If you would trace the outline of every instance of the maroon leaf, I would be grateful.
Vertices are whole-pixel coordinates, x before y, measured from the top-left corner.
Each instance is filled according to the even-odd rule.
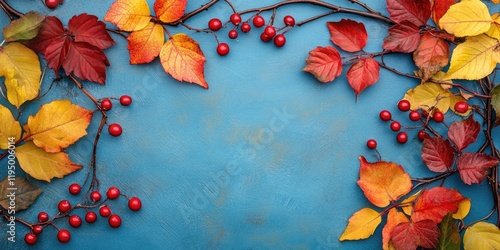
[[[390,15],[390,18],[397,23],[401,23],[407,21],[417,26],[421,26],[426,24],[428,19],[431,15],[431,5],[430,1],[426,0],[387,0],[387,9]]]
[[[422,158],[424,162],[428,167],[431,171],[438,172],[444,172],[448,170],[452,166],[454,157],[454,150],[451,144],[448,140],[441,137],[433,137],[424,139],[422,149]]]
[[[476,183],[481,183],[488,173],[488,169],[498,164],[499,162],[497,159],[485,154],[479,153],[474,153],[464,152],[457,160],[457,165],[460,175],[460,176],[464,183],[470,185]]]
[[[63,67],[67,75],[74,73],[78,77],[84,80],[87,80],[103,84],[105,84],[106,74],[106,68],[107,62],[106,56],[101,50],[94,46],[87,43],[81,42],[71,42],[67,54],[67,60],[64,60],[62,67]]]
[[[355,92],[357,97],[365,88],[372,85],[378,81],[379,77],[379,73],[380,67],[378,63],[375,59],[371,58],[361,58],[358,62],[352,65],[346,74],[348,82]]]
[[[72,17],[69,21],[68,26],[68,30],[70,35],[74,36],[76,42],[86,42],[99,48],[100,49],[105,49],[110,47],[115,44],[115,42],[106,30],[106,26],[104,22],[98,20],[96,16],[84,13],[77,16]]]
[[[467,147],[467,146],[476,141],[481,128],[480,123],[474,120],[473,115],[472,115],[467,119],[460,122],[453,122],[448,131],[448,138],[452,141],[459,151],[461,151]]]
[[[306,66],[303,70],[312,74],[321,82],[324,83],[332,81],[341,74],[342,70],[342,60],[339,53],[335,48],[331,46],[325,47],[318,47],[313,50],[309,52],[309,56],[306,60]]]
[[[418,46],[420,39],[420,32],[418,27],[411,23],[407,22],[402,22],[404,23],[397,24],[391,27],[388,31],[389,35],[384,38],[383,48],[387,50],[398,52],[409,53],[415,51]]]
[[[368,39],[366,30],[364,24],[348,19],[343,19],[338,22],[326,22],[331,35],[331,41],[345,51],[354,52],[362,50],[366,44]]]
[[[397,225],[393,230],[391,234],[391,239],[393,244],[396,249],[401,250],[414,250],[418,247],[428,248],[432,249],[436,248],[439,241],[440,232],[436,222],[429,220],[424,220],[416,222],[404,222]]]
[[[64,33],[64,27],[61,21],[56,17],[52,16],[48,16],[44,21],[37,36],[33,39],[26,42],[26,45],[32,49],[40,53],[45,53],[45,49],[52,43],[54,39],[61,39],[61,37]]]

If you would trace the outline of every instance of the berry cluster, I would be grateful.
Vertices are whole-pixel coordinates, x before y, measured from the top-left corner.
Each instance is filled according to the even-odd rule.
[[[119,136],[122,134],[123,130],[121,126],[121,125],[114,123],[108,126],[108,130],[109,134],[115,137]],[[117,99],[115,98],[105,98],[100,101],[100,106],[103,111],[108,111],[112,109],[113,105],[111,99]],[[123,106],[127,106],[131,105],[132,101],[131,97],[127,95],[122,95],[119,99],[120,104]]]

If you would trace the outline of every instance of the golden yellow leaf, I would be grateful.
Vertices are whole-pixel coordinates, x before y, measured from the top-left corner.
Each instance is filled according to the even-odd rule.
[[[381,222],[381,218],[380,214],[376,211],[372,209],[368,208],[363,208],[352,215],[345,230],[342,234],[339,239],[340,241],[349,240],[354,240],[365,239],[371,236],[374,232],[377,227]]]
[[[410,101],[412,110],[423,109],[421,110],[429,111],[430,108],[434,107],[444,113],[448,111],[451,103],[450,98],[454,95],[447,90],[443,89],[441,85],[436,83],[432,83],[428,82],[419,85],[413,89],[408,90],[403,99]]]
[[[458,79],[475,80],[480,79],[490,74],[496,66],[499,61],[500,63],[500,56],[499,41],[484,34],[478,36],[468,37],[464,43],[458,45],[454,50],[452,54],[449,71],[446,74],[445,79]]]
[[[492,15],[492,19],[495,21],[491,23],[490,28],[486,33],[488,35],[499,40],[500,40],[500,16],[498,13],[494,13],[496,14]]]
[[[464,248],[466,250],[496,250],[500,249],[500,229],[494,225],[490,223],[486,222],[478,222],[466,230],[463,240]]]
[[[452,5],[442,18],[440,19],[439,24],[440,28],[445,30],[451,34],[460,37],[479,35],[487,31],[490,27],[492,20],[487,6],[479,0],[472,0],[468,1],[463,1]]]
[[[471,206],[471,200],[469,199],[464,199],[459,205],[458,211],[452,215],[453,218],[459,220],[463,220],[468,214],[470,210]]]
[[[25,102],[36,98],[38,95],[41,82],[40,79],[41,75],[40,62],[38,57],[34,51],[19,43],[14,42],[0,48],[0,77],[5,77],[5,84],[7,92],[7,98],[9,102],[18,108]]]
[[[151,19],[149,6],[146,0],[116,0],[111,6],[103,19],[114,24],[120,29],[126,31],[134,31],[143,29],[147,26]]]
[[[27,134],[27,140],[32,139],[34,144],[48,152],[54,153],[59,152],[64,148],[72,144],[82,137],[86,135],[86,129],[89,124],[93,114],[93,112],[71,103],[69,100],[57,100],[47,104],[43,105],[35,116],[30,116],[27,123],[24,127]]]
[[[432,78],[428,81],[435,83],[439,83],[443,89],[448,90],[452,88],[453,81],[451,80],[443,80],[445,79],[446,73],[442,71],[440,71],[438,72],[432,76]]]
[[[32,142],[30,141],[16,148],[16,154],[20,167],[29,175],[36,179],[50,182],[51,179],[55,177],[61,178],[66,175],[74,172],[82,168],[82,166],[76,164],[71,161],[66,153],[62,152],[56,153],[49,153],[39,148]]]
[[[14,142],[20,139],[21,135],[21,127],[19,122],[15,120],[9,109],[1,105],[0,106],[0,149],[8,149],[9,142]],[[12,140],[8,138],[13,138]]]

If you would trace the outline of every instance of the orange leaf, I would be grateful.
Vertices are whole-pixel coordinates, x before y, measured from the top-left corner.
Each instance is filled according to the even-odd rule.
[[[364,157],[360,156],[359,158],[360,162],[360,178],[357,183],[361,188],[369,201],[376,206],[381,207],[385,207],[390,204],[391,201],[396,201],[402,196],[410,192],[412,185],[410,176],[406,173],[402,167],[392,162],[385,162],[381,161],[373,163],[368,163]]]
[[[459,193],[455,190],[442,187],[436,187],[431,189],[423,191],[422,195],[419,197],[414,206],[412,218],[412,221],[432,220],[437,223],[441,222],[443,217],[450,212],[454,213],[458,211],[459,205],[465,198]]]
[[[416,66],[420,69],[425,80],[430,78],[448,64],[449,58],[449,46],[447,42],[442,38],[436,37],[429,32],[426,32],[421,36],[419,44],[416,50],[413,54],[413,59]]]
[[[148,63],[155,59],[159,54],[162,47],[164,43],[164,38],[163,27],[159,24],[150,23],[143,29],[138,31],[134,31],[126,38],[129,42],[127,47],[130,53],[130,64],[137,64]]]
[[[371,58],[363,58],[356,63],[351,66],[347,73],[347,79],[350,85],[353,89],[357,96],[366,88],[374,84],[378,81],[379,77],[379,73],[380,67],[378,63],[375,59]]]
[[[346,228],[340,237],[338,241],[350,240],[354,240],[365,239],[371,236],[374,232],[377,227],[381,222],[381,218],[380,214],[376,211],[370,208],[363,208],[352,215],[350,219]]]
[[[154,10],[158,18],[163,22],[170,23],[170,22],[174,22],[181,18],[183,15],[185,11],[187,3],[187,0],[156,0],[154,6]]]
[[[126,31],[134,31],[142,29],[146,27],[151,19],[149,6],[146,0],[116,0],[111,6],[103,19],[114,24],[120,29]]]
[[[387,222],[382,231],[382,235],[383,249],[385,250],[390,249],[389,243],[390,241],[392,232],[395,227],[399,224],[405,222],[409,222],[408,218],[406,217],[404,213],[397,211],[396,207],[391,209],[390,208],[387,218]]]
[[[208,90],[208,84],[205,80],[204,75],[204,64],[206,59],[202,51],[197,43],[187,35],[181,33],[173,36],[161,47],[160,56],[161,63],[165,71],[177,80],[186,82],[195,83]]]
[[[341,74],[342,70],[342,61],[339,53],[334,47],[328,46],[326,47],[318,47],[309,52],[309,56],[306,60],[306,67],[302,70],[313,74],[320,82],[325,83],[332,81]]]

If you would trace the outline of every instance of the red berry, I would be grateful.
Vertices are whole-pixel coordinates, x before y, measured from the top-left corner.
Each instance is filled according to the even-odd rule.
[[[81,191],[81,186],[79,184],[75,183],[74,183],[69,186],[69,190],[70,194],[75,195],[79,194]]]
[[[115,137],[120,136],[122,133],[122,128],[119,124],[113,123],[115,124],[111,124],[108,126],[108,130],[109,134],[110,134]]]
[[[241,26],[241,31],[245,33],[249,32],[251,29],[250,23],[249,25],[246,21],[245,24],[244,22]]]
[[[422,116],[425,118],[427,118],[429,115],[428,111],[424,110],[422,110]]]
[[[444,119],[444,115],[443,113],[439,111],[435,111],[433,114],[433,117],[432,117],[435,122],[439,123],[443,122],[445,118]]]
[[[285,45],[286,41],[286,39],[284,35],[282,34],[280,34],[274,37],[274,43],[276,47],[283,47]]]
[[[290,26],[294,26],[295,24],[295,20],[292,16],[288,15],[284,17],[284,21],[285,25]]]
[[[76,228],[80,227],[82,223],[82,219],[77,215],[72,215],[70,216],[68,221],[71,226],[75,228]]]
[[[63,200],[59,202],[58,206],[58,210],[62,213],[64,213],[70,210],[71,209],[71,205],[69,201],[67,200]]]
[[[59,0],[45,0],[45,5],[49,8],[53,9],[57,7],[59,4]]]
[[[102,206],[99,210],[99,214],[103,217],[108,217],[111,213],[111,211],[109,207],[105,205],[106,206]]]
[[[106,194],[108,198],[108,199],[113,200],[119,197],[120,193],[120,190],[118,188],[114,187],[110,187],[107,192]]]
[[[230,22],[235,25],[239,25],[240,24],[242,20],[240,15],[237,13],[233,13],[230,17]]]
[[[97,218],[97,214],[94,212],[90,211],[86,213],[85,218],[85,219],[87,223],[91,223],[95,222]]]
[[[236,39],[238,36],[238,32],[234,29],[232,30],[230,30],[228,34],[229,38],[234,39]]]
[[[64,229],[63,230],[59,230],[57,236],[58,240],[62,243],[65,243],[70,241],[71,237],[71,235],[69,231]]]
[[[209,29],[213,31],[217,31],[221,29],[222,27],[222,23],[219,18],[214,18],[210,20],[208,24]]]
[[[122,95],[120,98],[120,104],[123,106],[129,106],[132,102],[132,98],[130,96],[126,95]]]
[[[377,142],[373,139],[369,139],[367,142],[367,147],[370,149],[375,149],[377,146]]]
[[[229,44],[223,43],[219,43],[217,47],[217,52],[220,56],[224,56],[228,54],[230,50],[229,46],[227,45]]]
[[[400,132],[398,133],[396,138],[399,143],[402,144],[406,143],[408,139],[408,136],[406,132]]]
[[[384,121],[389,121],[393,118],[392,117],[391,113],[387,110],[382,110],[379,115],[380,119]]]
[[[260,36],[260,37],[263,42],[268,42],[272,40],[272,37],[269,37],[264,33],[263,32]]]
[[[262,16],[258,15],[256,15],[253,19],[253,23],[255,27],[259,28],[265,25],[265,20]]]
[[[468,111],[469,107],[469,105],[464,101],[458,101],[454,106],[454,110],[458,113],[466,113]]]
[[[398,109],[403,112],[409,111],[411,106],[410,102],[407,100],[400,100],[398,103]]]
[[[37,241],[37,236],[33,233],[27,233],[24,238],[25,242],[29,245],[34,245]]]
[[[42,233],[43,231],[43,227],[40,225],[34,225],[32,229],[32,230],[35,235],[38,235]]]
[[[40,223],[48,221],[49,217],[49,215],[45,212],[40,212],[38,215],[38,220]]]
[[[108,219],[108,223],[112,228],[116,228],[120,227],[121,223],[121,219],[119,215],[115,214],[111,215]]]
[[[416,121],[420,120],[420,113],[417,111],[411,111],[409,114],[409,119],[412,121]]]
[[[96,202],[101,200],[101,195],[99,191],[92,191],[90,195],[91,201],[92,199],[95,203]]]
[[[106,111],[111,109],[113,105],[111,101],[109,99],[105,99],[101,101],[101,105],[102,109]]]
[[[133,211],[139,211],[141,209],[142,205],[142,204],[139,198],[135,197],[133,197],[129,200],[128,205],[129,209]]]
[[[426,134],[425,129],[424,131],[423,129],[419,131],[418,134],[418,138],[421,142],[422,141],[427,137],[427,132]]]
[[[396,132],[400,130],[401,128],[401,124],[399,122],[395,121],[393,121],[390,125],[391,130]]]
[[[264,33],[267,34],[265,35],[271,38],[273,38],[276,34],[276,29],[272,26],[266,26],[265,31],[264,29]]]

